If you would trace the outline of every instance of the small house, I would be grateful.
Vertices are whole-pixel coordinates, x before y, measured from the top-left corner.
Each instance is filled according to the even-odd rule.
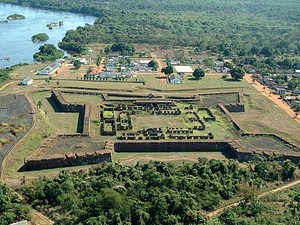
[[[171,84],[178,84],[182,83],[181,80],[181,76],[176,74],[170,74],[168,77],[168,82]]]
[[[20,85],[29,85],[33,83],[33,79],[29,77],[26,77],[26,78],[21,81],[20,80]]]
[[[176,65],[180,65],[180,61],[178,60],[170,60],[170,65],[175,66]]]
[[[278,87],[276,89],[276,93],[281,96],[284,96],[286,93],[286,89]]]
[[[139,63],[141,67],[147,67],[150,61],[151,60],[140,60]]]

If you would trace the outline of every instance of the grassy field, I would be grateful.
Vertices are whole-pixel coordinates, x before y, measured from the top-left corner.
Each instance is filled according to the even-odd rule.
[[[58,140],[54,141],[52,146],[49,149],[37,152],[30,157],[31,159],[52,157],[59,154],[72,154],[79,153],[92,152],[98,151],[104,148],[104,142],[93,141],[91,138],[87,137],[75,138],[77,137],[71,138],[72,137],[68,138],[59,138]]]
[[[63,93],[62,95],[64,99],[68,102],[77,103],[87,103],[95,105],[97,105],[101,104],[101,97],[99,96],[91,95],[71,94],[67,94]]]
[[[51,125],[55,129],[57,133],[74,133],[78,132],[79,127],[78,125],[79,113],[65,113],[57,111],[58,108],[55,102],[49,97],[51,97],[51,93],[47,91],[43,92],[37,92],[33,94],[33,98],[36,105],[39,101],[43,104],[42,105],[40,109],[45,115],[45,116],[49,121]]]
[[[220,152],[191,152],[187,153],[181,152],[178,152],[174,153],[114,153],[113,160],[115,162],[116,162],[128,165],[132,165],[138,163],[146,163],[152,160],[156,160],[169,162],[182,163],[186,161],[191,162],[196,162],[200,157],[204,157],[210,159],[218,159],[222,160],[223,158],[225,161],[226,157]]]
[[[273,133],[283,137],[299,145],[300,145],[300,140],[299,136],[300,130],[300,126],[297,122],[274,103],[270,100],[262,95],[252,87],[248,83],[244,91],[245,108],[246,112],[244,113],[232,113],[232,115],[237,121],[241,126],[244,131],[256,133]]]
[[[254,137],[244,136],[238,141],[241,146],[247,149],[260,149],[263,151],[270,151],[280,153],[292,152],[294,151],[283,143],[271,137]]]

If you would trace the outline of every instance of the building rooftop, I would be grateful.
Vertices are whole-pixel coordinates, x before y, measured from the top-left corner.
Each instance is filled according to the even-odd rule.
[[[175,71],[178,73],[192,73],[195,71],[190,67],[192,66],[174,66]]]

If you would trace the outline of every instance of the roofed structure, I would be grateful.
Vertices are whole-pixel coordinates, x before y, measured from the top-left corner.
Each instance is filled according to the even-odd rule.
[[[174,68],[177,73],[182,75],[186,73],[192,73],[195,71],[190,67],[192,66],[174,66]]]

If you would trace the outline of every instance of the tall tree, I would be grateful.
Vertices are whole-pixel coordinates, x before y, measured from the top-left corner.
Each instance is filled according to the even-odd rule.
[[[233,70],[232,68],[230,72],[232,77],[234,80],[238,80],[242,79],[245,74],[245,70],[244,72],[243,68],[236,66],[238,67],[234,67]]]
[[[205,72],[202,68],[198,68],[194,70],[193,75],[195,78],[199,80],[201,78],[205,76]]]
[[[161,72],[166,73],[164,74],[168,75],[173,73],[173,67],[172,66],[168,66],[166,67],[161,69]]]

